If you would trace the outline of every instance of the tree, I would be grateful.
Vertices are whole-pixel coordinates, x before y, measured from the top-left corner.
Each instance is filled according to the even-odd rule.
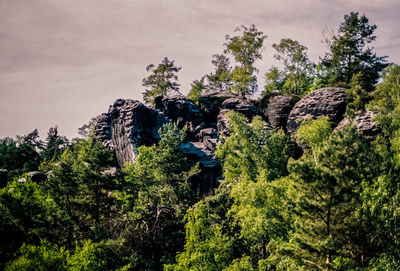
[[[183,217],[186,211],[193,202],[194,196],[188,181],[191,176],[199,172],[198,166],[192,166],[183,155],[180,145],[184,139],[184,132],[180,131],[177,126],[170,123],[165,125],[159,131],[161,139],[158,144],[149,147],[141,146],[134,165],[130,163],[125,170],[125,182],[121,197],[123,201],[123,209],[128,213],[129,224],[121,235],[125,241],[124,249],[134,256],[130,263],[134,269],[145,269],[160,270],[163,264],[173,262],[176,251],[183,247],[184,229]]]
[[[12,256],[24,242],[36,244],[43,238],[51,238],[50,228],[54,225],[55,215],[57,209],[54,203],[48,193],[42,190],[39,184],[33,182],[26,176],[18,180],[16,177],[14,181],[8,183],[6,187],[0,189],[0,238],[2,241],[0,247],[0,269],[3,269],[5,263],[14,257]]]
[[[257,89],[257,80],[254,74],[257,70],[253,65],[256,60],[262,58],[261,53],[264,39],[267,37],[252,24],[249,28],[243,25],[235,29],[235,32],[240,32],[240,35],[234,36],[225,35],[227,42],[224,44],[225,48],[224,53],[229,53],[233,55],[235,60],[239,65],[234,68],[231,78],[233,84],[230,89],[234,92],[242,96],[249,94],[253,94]]]
[[[204,77],[199,80],[197,80],[193,81],[191,85],[191,89],[187,97],[192,101],[197,104],[199,104],[200,95],[201,95],[204,90],[205,90],[206,86],[204,83]]]
[[[210,74],[206,75],[207,81],[207,87],[211,90],[215,90],[220,91],[227,90],[231,84],[231,77],[232,67],[231,69],[229,58],[227,57],[223,54],[216,54],[214,55],[213,55],[211,63],[213,64],[215,68],[215,72]]]
[[[54,161],[58,159],[61,155],[63,151],[69,144],[69,140],[64,136],[59,135],[57,126],[56,126],[49,129],[45,143],[45,147],[41,153],[42,159],[51,162],[49,161]]]
[[[34,131],[24,136],[17,136],[17,140],[10,138],[5,138],[0,140],[0,169],[2,169],[1,173],[0,182],[0,187],[4,187],[6,183],[13,180],[13,178],[17,177],[27,172],[37,170],[38,167],[41,161],[41,158],[39,152],[43,147],[43,143],[40,139],[36,128]]]
[[[298,259],[310,270],[340,270],[344,268],[353,269],[364,267],[368,264],[368,260],[374,255],[374,247],[379,243],[371,233],[375,231],[369,222],[371,218],[363,211],[363,188],[370,186],[380,173],[380,167],[378,162],[382,159],[372,146],[357,132],[355,127],[349,125],[330,134],[321,131],[330,131],[330,126],[326,120],[316,120],[302,124],[305,132],[310,128],[309,133],[303,133],[302,137],[312,149],[299,159],[288,164],[294,189],[291,197],[295,205],[295,226],[293,238],[288,248],[292,252],[288,254]]]
[[[143,79],[142,84],[146,89],[143,95],[144,101],[148,104],[154,105],[154,100],[157,96],[161,95],[165,96],[174,92],[179,92],[179,87],[177,74],[182,68],[175,66],[174,61],[170,61],[166,56],[162,61],[156,68],[154,64],[151,64],[146,67],[146,71],[153,73],[147,77]]]
[[[47,181],[42,184],[59,208],[57,224],[53,227],[58,237],[60,243],[69,249],[73,248],[74,241],[79,241],[83,239],[88,238],[95,240],[107,237],[112,230],[109,226],[113,220],[113,204],[115,204],[115,198],[109,194],[114,189],[113,176],[104,172],[114,164],[113,155],[111,151],[102,146],[100,142],[94,143],[93,138],[90,136],[88,140],[81,140],[75,143],[64,151],[57,163],[44,164],[43,167],[47,166],[51,173]]]
[[[307,92],[312,87],[313,79],[314,65],[309,60],[307,54],[307,48],[296,41],[289,39],[282,39],[279,44],[274,43],[272,46],[276,51],[274,58],[281,62],[284,66],[282,71],[275,67],[272,67],[266,75],[267,79],[267,84],[264,88],[270,93],[275,90],[278,90],[284,93],[300,95]]]
[[[377,25],[370,25],[368,19],[365,15],[359,16],[359,12],[352,12],[344,17],[344,21],[339,24],[338,35],[333,35],[331,40],[327,40],[330,52],[326,54],[322,61],[322,63],[327,70],[327,80],[332,84],[349,84],[355,74],[360,73],[363,84],[362,87],[367,91],[373,90],[374,86],[377,82],[382,71],[387,65],[384,57],[378,57],[368,45],[377,38],[373,34]]]

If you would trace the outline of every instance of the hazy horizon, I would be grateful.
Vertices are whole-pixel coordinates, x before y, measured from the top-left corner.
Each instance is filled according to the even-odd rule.
[[[256,63],[259,70],[259,89],[264,87],[263,74],[274,64],[272,44],[283,38],[291,38],[306,46],[311,60],[316,61],[327,50],[321,42],[325,29],[336,31],[345,14],[356,11],[366,15],[372,24],[379,26],[375,32],[377,39],[373,45],[378,56],[388,55],[388,62],[399,63],[400,23],[398,16],[400,1],[392,0],[386,1],[338,0],[320,1],[316,0],[286,1],[230,1],[226,0],[212,1],[176,0],[172,1],[84,0],[60,1],[52,0],[1,0],[0,5],[0,47],[1,53],[0,72],[0,89],[1,93],[0,108],[0,138],[26,134],[37,128],[44,139],[49,128],[58,124],[60,134],[65,135],[69,138],[76,137],[78,128],[95,116],[108,111],[108,106],[118,98],[142,99],[142,79],[147,75],[145,68],[149,63],[157,64],[166,56],[183,68],[178,74],[182,92],[187,94],[191,82],[212,71],[211,56],[222,52],[226,34],[232,34],[236,26],[255,24],[258,29],[268,36],[264,45],[263,60]]]

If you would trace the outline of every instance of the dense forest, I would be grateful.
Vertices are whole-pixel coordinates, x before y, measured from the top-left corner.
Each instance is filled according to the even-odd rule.
[[[356,12],[344,16],[336,33],[324,40],[328,50],[318,63],[311,62],[307,54],[307,47],[291,39],[283,39],[272,47],[281,66],[265,70],[265,86],[257,102],[261,106],[273,96],[287,95],[298,101],[307,94],[324,87],[340,87],[345,89],[348,101],[344,116],[349,122],[337,128],[329,117],[310,118],[302,122],[294,135],[289,135],[285,129],[266,129],[267,121],[258,116],[251,120],[237,112],[228,112],[229,133],[221,135],[215,154],[221,163],[222,175],[218,187],[204,194],[197,193],[191,185],[191,176],[202,173],[197,163],[190,162],[181,150],[188,128],[166,123],[159,131],[160,141],[152,146],[140,146],[134,162],[118,168],[114,152],[93,137],[93,121],[78,130],[82,137],[69,140],[58,133],[57,127],[51,127],[45,140],[41,140],[36,130],[24,136],[0,139],[0,269],[9,270],[372,270],[400,270],[400,65],[386,62],[386,57],[377,56],[372,47],[376,26],[370,23],[367,17]],[[259,89],[255,64],[262,56],[266,35],[252,25],[238,27],[233,35],[227,35],[223,53],[211,56],[215,70],[194,81],[187,98],[199,105],[201,95],[210,92],[229,92],[246,101]],[[146,67],[149,75],[143,79],[144,101],[153,107],[158,96],[179,93],[178,74],[181,68],[165,57],[160,64]],[[358,132],[352,121],[367,111],[372,112],[379,131],[378,136],[368,137]]]

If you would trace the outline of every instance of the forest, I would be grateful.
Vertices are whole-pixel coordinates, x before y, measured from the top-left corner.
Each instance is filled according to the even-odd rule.
[[[182,151],[188,127],[167,123],[159,131],[160,139],[157,144],[139,147],[135,161],[119,168],[114,152],[93,137],[94,120],[79,129],[80,137],[71,140],[59,134],[57,127],[51,127],[44,141],[36,129],[28,135],[0,139],[0,270],[291,270],[400,270],[400,65],[388,63],[385,56],[377,56],[373,48],[375,25],[363,14],[352,12],[344,16],[335,34],[323,40],[328,51],[315,64],[310,60],[305,46],[289,38],[272,45],[279,67],[272,66],[265,72],[265,83],[257,104],[262,105],[275,96],[286,95],[298,100],[318,89],[326,87],[339,87],[345,89],[348,101],[344,116],[349,122],[338,128],[329,117],[310,118],[303,121],[293,137],[283,129],[266,129],[266,120],[258,116],[250,120],[242,114],[232,111],[228,112],[229,134],[221,135],[215,154],[221,164],[222,176],[217,187],[204,194],[196,193],[191,185],[190,177],[201,173],[199,165],[188,160]],[[259,89],[255,64],[261,58],[267,36],[254,25],[238,27],[232,34],[225,37],[224,51],[211,57],[214,70],[193,82],[187,98],[200,106],[202,95],[211,92],[229,92],[246,101]],[[180,93],[178,75],[181,68],[166,57],[158,64],[145,67],[149,75],[143,79],[143,101],[153,108],[158,97]],[[372,112],[380,133],[373,137],[367,137],[359,133],[352,121],[367,111]]]

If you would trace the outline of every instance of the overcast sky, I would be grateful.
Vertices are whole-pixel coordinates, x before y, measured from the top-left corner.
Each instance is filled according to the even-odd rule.
[[[344,15],[354,10],[366,14],[372,24],[377,24],[375,50],[378,56],[387,55],[390,62],[400,63],[400,0],[253,0],[240,1],[230,0],[67,0],[0,0],[0,138],[27,134],[37,127],[44,138],[49,127],[58,125],[60,133],[71,138],[77,136],[77,129],[97,115],[108,110],[109,105],[119,98],[142,99],[142,80],[146,75],[145,68],[149,63],[158,64],[165,55],[183,67],[179,74],[182,92],[187,94],[191,82],[212,71],[211,58],[213,54],[222,52],[225,34],[232,34],[235,26],[253,24],[267,36],[262,60],[257,65],[260,70],[260,87],[264,84],[262,76],[274,62],[272,44],[283,38],[291,38],[308,47],[310,57],[314,62],[327,51],[321,42],[324,29],[336,30]]]

